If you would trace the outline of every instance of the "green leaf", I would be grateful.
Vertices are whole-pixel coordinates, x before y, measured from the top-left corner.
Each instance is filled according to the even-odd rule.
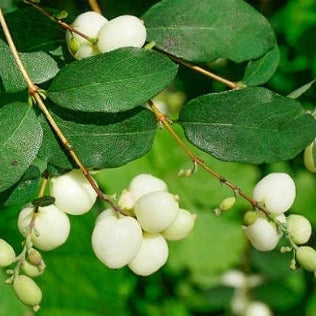
[[[1,132],[0,137],[0,192],[1,192],[7,189],[18,181],[27,169],[36,156],[42,141],[42,129],[32,108],[24,103],[16,102],[3,106],[0,110],[0,128]]]
[[[47,17],[33,8],[29,7],[27,7],[11,12],[5,15],[6,21],[19,52],[28,52],[43,51],[48,52],[59,47],[65,43],[65,32],[58,24],[53,22]],[[0,37],[4,38],[3,34],[0,31]]]
[[[280,58],[280,52],[278,46],[276,46],[264,55],[259,58],[255,60],[251,60],[247,65],[244,77],[242,81],[249,86],[255,86],[263,84],[267,82],[272,76],[275,72],[279,64]]]
[[[21,53],[20,55],[27,71],[34,83],[39,84],[47,81],[55,76],[59,70],[57,63],[51,56],[44,52],[34,52],[30,53]],[[27,86],[25,82],[7,45],[0,39],[0,76],[1,80],[6,92],[15,92],[23,90],[27,88]]]
[[[208,62],[216,60],[218,58],[227,58],[236,62],[240,62],[257,58],[272,48],[275,44],[275,37],[269,22],[258,12],[242,0],[164,0],[159,2],[148,10],[143,17],[148,33],[147,40],[156,42],[157,47],[177,56],[195,62]]]
[[[115,112],[124,111],[140,105],[163,90],[172,80],[176,76],[177,66],[166,57],[156,52],[141,49],[131,48],[125,48],[74,62],[64,67],[55,78],[48,90],[48,97],[60,106],[74,110],[89,112]]]
[[[287,97],[294,99],[298,98],[305,93],[310,89],[311,89],[315,82],[315,80],[311,80],[313,81],[309,82],[306,84],[293,91],[289,94],[288,93]]]
[[[101,168],[119,166],[124,164],[145,154],[151,148],[157,125],[154,115],[150,111],[143,109],[137,109],[126,112],[113,114],[95,113],[75,113],[71,111],[55,107],[50,107],[53,116],[59,126],[69,140],[85,166],[91,168]],[[44,141],[39,153],[40,158],[58,167],[65,168],[72,168],[72,161],[58,141],[56,137],[52,132],[45,119],[42,116],[40,120],[43,127],[44,133]]]
[[[255,163],[271,162],[291,159],[310,143],[316,134],[316,123],[312,116],[306,113],[299,102],[279,95],[265,88],[254,87],[240,90],[204,95],[192,100],[184,106],[179,119],[188,140],[198,147],[221,160]]]

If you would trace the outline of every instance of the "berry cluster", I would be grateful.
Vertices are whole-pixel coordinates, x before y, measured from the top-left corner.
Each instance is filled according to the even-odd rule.
[[[256,185],[253,191],[253,197],[267,212],[258,211],[248,211],[244,217],[244,224],[243,229],[246,236],[254,247],[260,251],[269,251],[274,249],[283,235],[290,241],[290,247],[282,247],[281,252],[293,251],[294,256],[291,265],[291,269],[296,269],[296,261],[305,269],[312,272],[316,272],[316,251],[312,248],[308,246],[297,246],[307,243],[310,238],[312,231],[311,223],[302,215],[292,214],[287,217],[284,215],[291,207],[294,202],[296,194],[296,189],[295,184],[291,177],[285,173],[271,173],[259,181]]]
[[[135,177],[131,182],[127,190],[123,191],[119,199],[119,206],[130,216],[123,216],[109,209],[102,212],[97,219],[96,223],[92,236],[92,244],[94,252],[101,262],[110,268],[120,268],[126,265],[136,274],[146,276],[155,272],[166,263],[168,256],[168,246],[166,240],[179,240],[185,238],[193,228],[196,216],[186,210],[179,208],[178,197],[168,193],[167,185],[160,179],[148,174],[142,174]]]
[[[66,31],[66,40],[70,53],[77,59],[82,59],[102,53],[107,52],[123,47],[142,47],[146,40],[146,29],[142,21],[135,16],[127,15],[123,15],[115,18],[109,21],[101,15],[92,11],[88,11],[78,16],[72,24],[73,28],[78,31],[89,37],[90,41],[86,39],[74,32]]]

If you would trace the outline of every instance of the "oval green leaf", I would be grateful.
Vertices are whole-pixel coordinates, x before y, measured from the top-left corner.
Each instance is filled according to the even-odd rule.
[[[177,66],[166,57],[159,53],[143,49],[129,48],[125,48],[74,62],[64,67],[54,79],[48,90],[48,97],[58,105],[73,110],[88,112],[118,112],[128,110],[138,106],[157,94],[167,86],[172,81],[176,74],[177,70]]]
[[[36,156],[40,147],[42,140],[42,130],[35,113],[29,105],[25,103],[15,102],[17,103],[11,103],[0,108],[0,181],[0,192],[1,192],[7,189],[17,182],[22,176]]]
[[[281,96],[265,88],[254,87],[240,90],[204,95],[193,100],[185,105],[180,115],[179,121],[182,126],[189,141],[198,147],[221,160],[240,162],[259,163],[279,161],[291,159],[309,144],[316,135],[316,122],[310,114],[305,113],[303,108],[298,101]]]
[[[122,165],[143,155],[151,148],[157,125],[154,115],[150,111],[143,109],[136,109],[126,112],[113,114],[97,113],[77,113],[67,110],[58,108],[50,107],[55,120],[74,148],[84,165],[89,168],[97,168],[116,167]],[[52,132],[44,117],[40,118],[44,133],[44,141],[39,153],[38,157],[48,162],[57,167],[66,168],[72,168],[72,160],[60,144],[56,137]]]
[[[275,37],[272,29],[268,21],[258,12],[242,0],[164,0],[157,3],[146,12],[143,17],[148,33],[147,40],[151,41],[155,41],[157,47],[177,56],[193,62],[208,62],[216,60],[218,58],[227,58],[233,61],[238,62],[258,58],[273,47],[275,43]]]

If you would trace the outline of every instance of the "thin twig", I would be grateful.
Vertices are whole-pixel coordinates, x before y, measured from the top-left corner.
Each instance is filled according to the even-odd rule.
[[[186,61],[167,52],[163,50],[156,47],[153,49],[164,54],[171,59],[177,63],[182,65],[188,68],[205,76],[212,79],[222,83],[229,87],[231,89],[237,89],[239,85],[235,82],[233,82],[213,73],[212,72],[194,64],[190,62]]]
[[[13,41],[9,30],[2,12],[0,7],[0,23],[2,27],[11,51],[14,57],[20,71],[25,80],[28,87],[28,91],[29,95],[33,97],[37,105],[42,112],[46,118],[49,124],[59,139],[61,143],[65,148],[76,164],[80,169],[93,188],[99,198],[105,201],[116,211],[120,213],[125,215],[123,211],[117,206],[112,202],[111,198],[104,194],[98,187],[91,175],[89,171],[83,164],[72,146],[57,124],[47,108],[39,92],[39,89],[33,82],[30,78],[26,70]]]
[[[201,167],[217,179],[223,184],[233,190],[237,194],[242,197],[250,203],[254,208],[259,210],[263,212],[267,215],[270,215],[265,208],[261,206],[258,202],[254,200],[246,194],[238,187],[234,184],[230,182],[225,178],[215,171],[210,167],[201,159],[192,152],[185,143],[178,135],[174,130],[168,120],[167,116],[160,112],[158,108],[157,108],[152,100],[149,100],[148,103],[156,117],[157,121],[161,122],[168,131],[192,161],[193,163],[198,165]]]
[[[99,5],[97,0],[88,0],[90,6],[93,11],[97,13],[102,14],[102,11],[100,5]]]

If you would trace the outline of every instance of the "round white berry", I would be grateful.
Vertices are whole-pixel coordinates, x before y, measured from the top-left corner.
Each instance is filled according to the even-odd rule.
[[[103,25],[99,32],[98,36],[98,40],[97,44],[99,49],[102,53],[107,52],[123,47],[142,47],[146,40],[146,29],[142,21],[134,16],[128,15],[125,15],[114,18],[107,23]]]
[[[316,150],[315,148],[316,144],[316,138],[309,146],[305,148],[304,153],[304,162],[305,166],[310,172],[315,173],[316,173],[316,160],[315,162],[313,151]]]
[[[277,231],[275,224],[270,222],[264,218],[259,218],[252,224],[248,226],[242,226],[243,230],[246,236],[255,249],[262,251],[269,251],[275,248],[277,245],[281,236]]]
[[[13,286],[15,292],[18,297],[24,304],[32,306],[36,306],[40,304],[42,298],[42,294],[41,290],[38,286],[30,277],[23,275],[19,275],[14,279]]]
[[[140,226],[134,218],[128,216],[118,217],[108,212],[106,212],[98,219],[92,235],[92,246],[95,253],[99,260],[109,268],[121,268],[130,262],[136,255],[142,243],[142,231]]]
[[[244,315],[247,316],[272,316],[272,313],[269,307],[265,304],[261,302],[257,301],[252,301],[247,307]]]
[[[312,272],[316,271],[316,251],[312,248],[308,246],[303,246],[299,247],[296,253],[296,258],[298,262],[302,267],[308,271]]]
[[[311,224],[308,219],[307,220],[304,216],[293,214],[291,214],[287,219],[287,229],[294,243],[299,244],[299,245],[308,242],[312,232],[312,228]]]
[[[74,55],[75,58],[80,60],[81,59],[82,59],[94,56],[100,53],[97,49],[89,45],[81,45],[81,46]]]
[[[89,211],[92,207],[96,200],[97,196],[91,185],[79,169],[75,169],[61,176],[52,178],[50,188],[51,195],[55,198],[55,203],[58,208],[67,213],[73,215],[80,215],[85,213]]]
[[[188,235],[191,231],[193,229],[196,218],[196,215],[191,213],[184,209],[179,208],[179,213],[176,219],[173,224],[164,231],[161,233],[164,238],[175,241],[176,240],[180,240],[188,236]]]
[[[135,274],[143,276],[147,276],[155,272],[166,263],[168,256],[168,246],[166,241],[161,235],[157,234],[152,234],[144,233],[142,243],[140,248],[136,256],[128,265],[129,267]]]
[[[145,195],[138,199],[134,207],[135,214],[142,228],[146,231],[150,233],[156,233],[161,232],[165,230],[174,223],[179,213],[179,207],[174,195],[166,192],[153,192]]]
[[[224,286],[236,288],[241,288],[245,286],[247,282],[247,277],[242,271],[234,270],[229,270],[231,271],[227,271],[222,277],[221,281]]]
[[[36,277],[42,274],[44,274],[43,273],[45,269],[45,264],[40,265],[42,266],[31,264],[28,260],[24,260],[21,266],[23,270],[25,273],[26,274],[31,277]]]
[[[296,193],[295,184],[292,178],[288,174],[284,173],[271,173],[260,180],[256,185],[253,192],[253,198],[260,203],[265,206],[268,212],[275,214],[280,214],[286,212],[292,205],[295,199]]]
[[[38,213],[35,220],[35,225],[32,234],[31,239],[33,244],[38,248],[42,250],[51,250],[65,243],[69,235],[70,229],[70,224],[68,216],[54,205],[39,208]],[[34,207],[25,207],[20,213],[18,219],[18,226],[19,230],[24,237],[27,235],[29,229],[29,225],[31,221],[34,209]]]
[[[10,265],[14,262],[16,255],[15,257],[15,252],[11,245],[4,240],[2,239],[0,239],[0,268],[6,267]]]
[[[141,197],[149,193],[161,191],[162,192],[167,192],[168,190],[166,183],[162,180],[149,174],[141,174],[132,179],[128,189],[130,193],[134,196],[136,202],[140,197]]]

